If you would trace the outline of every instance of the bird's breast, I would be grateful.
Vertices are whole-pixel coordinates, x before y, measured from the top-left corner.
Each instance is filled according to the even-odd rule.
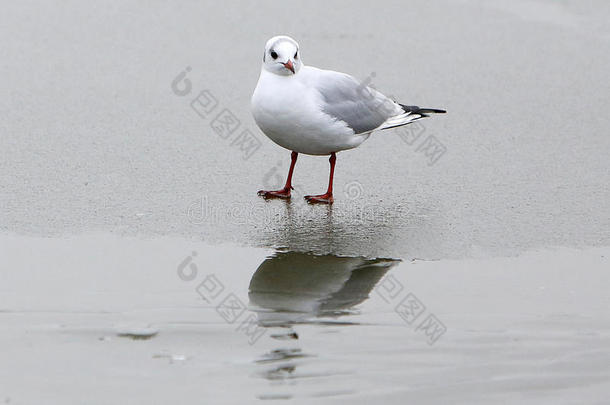
[[[299,81],[297,77],[269,77],[262,74],[251,100],[252,114],[258,126],[270,139],[284,148],[303,153],[323,155],[351,146],[353,131],[347,127],[345,123],[338,121],[323,113],[320,107],[320,95],[312,88],[307,86],[305,82]]]

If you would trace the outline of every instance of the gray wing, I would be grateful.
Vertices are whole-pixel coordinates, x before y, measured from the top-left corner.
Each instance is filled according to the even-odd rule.
[[[322,110],[327,114],[338,120],[345,122],[356,134],[369,132],[377,128],[390,118],[402,112],[397,104],[377,91],[359,82],[351,76],[342,73],[330,71],[321,71],[313,84],[323,98]]]

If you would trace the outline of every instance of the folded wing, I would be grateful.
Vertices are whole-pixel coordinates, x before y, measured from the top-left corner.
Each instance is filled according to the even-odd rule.
[[[433,109],[422,109],[416,106],[409,106],[398,104],[376,90],[361,83],[351,76],[338,72],[322,70],[317,70],[314,80],[312,84],[322,97],[322,111],[333,118],[343,122],[357,134],[363,134],[378,130],[392,128],[403,125],[428,116],[429,113],[441,113],[446,111]]]

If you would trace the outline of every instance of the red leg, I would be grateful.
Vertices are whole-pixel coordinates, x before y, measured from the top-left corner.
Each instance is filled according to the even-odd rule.
[[[332,152],[329,160],[330,164],[330,171],[328,188],[326,194],[316,195],[310,195],[303,197],[310,203],[319,203],[332,204],[334,200],[333,199],[333,193],[332,195],[333,187],[333,183],[334,171],[336,159],[336,153]]]
[[[274,191],[268,191],[262,190],[258,191],[258,195],[264,197],[265,199],[270,198],[280,198],[289,199],[291,196],[291,188],[292,190],[291,182],[294,168],[298,157],[298,153],[293,151],[291,154],[291,163],[286,183],[283,189]]]

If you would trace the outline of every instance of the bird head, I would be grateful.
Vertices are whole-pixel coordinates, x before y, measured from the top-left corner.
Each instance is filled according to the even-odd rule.
[[[293,39],[287,36],[275,36],[267,41],[263,58],[263,68],[270,72],[283,76],[289,76],[297,74],[303,64],[302,63],[298,43]]]

